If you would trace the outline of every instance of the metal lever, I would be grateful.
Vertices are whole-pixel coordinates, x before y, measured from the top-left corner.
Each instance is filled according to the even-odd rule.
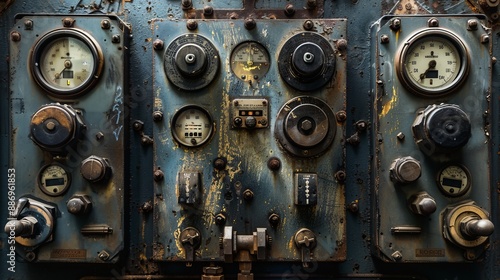
[[[17,203],[16,207],[11,218],[17,219],[17,218],[25,208],[29,207],[30,204],[28,199],[26,198],[20,198]]]
[[[482,219],[478,216],[469,216],[465,218],[460,222],[460,229],[463,234],[471,238],[475,238],[483,236],[488,236],[492,234],[494,230],[494,224],[490,220],[486,219]]]
[[[316,246],[316,238],[314,233],[310,230],[306,228],[303,228],[296,232],[296,233],[294,237],[295,244],[301,251],[301,255],[303,266],[304,267],[308,267],[310,262],[312,262],[312,251]]]
[[[188,261],[187,266],[191,266],[191,262],[195,261],[194,260],[195,250],[200,246],[201,242],[201,236],[200,232],[196,229],[192,227],[189,227],[184,229],[181,233],[179,238],[185,250],[185,256],[187,263]]]
[[[31,216],[26,216],[19,220],[11,220],[7,222],[4,229],[6,233],[8,233],[12,231],[14,232],[16,237],[21,236],[26,237],[31,236],[33,235],[35,230],[35,226],[38,222],[38,221],[35,217]]]

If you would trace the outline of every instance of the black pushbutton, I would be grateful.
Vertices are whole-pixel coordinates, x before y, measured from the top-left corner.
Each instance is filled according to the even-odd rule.
[[[449,106],[451,107],[443,107],[438,109],[429,116],[427,123],[430,139],[439,147],[452,150],[463,147],[468,141],[471,136],[471,125],[468,116],[459,108]]]
[[[178,50],[175,56],[175,63],[177,68],[181,74],[187,76],[191,77],[195,77],[203,74],[206,68],[207,64],[207,57],[204,50],[199,46],[195,44],[187,44]]]
[[[296,48],[292,55],[292,64],[295,70],[299,76],[306,77],[313,77],[319,74],[322,70],[324,66],[325,61],[325,57],[323,51],[318,45],[313,43],[308,42],[300,45]]]

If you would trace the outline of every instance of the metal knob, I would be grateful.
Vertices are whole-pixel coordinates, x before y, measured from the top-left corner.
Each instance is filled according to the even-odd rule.
[[[470,216],[463,219],[460,224],[460,229],[463,234],[467,236],[472,238],[476,238],[482,236],[488,236],[492,234],[494,230],[494,224],[490,220],[486,219],[481,219],[477,216]]]
[[[435,202],[434,198],[429,195],[429,194],[425,192],[421,192],[414,195],[409,199],[409,206],[412,212],[416,214],[424,216],[428,216],[435,212],[437,208],[436,202]]]
[[[390,177],[393,181],[398,183],[405,184],[413,182],[420,178],[421,174],[421,166],[419,161],[409,156],[395,159],[392,163],[390,167]]]
[[[90,156],[82,162],[80,171],[83,177],[90,182],[95,183],[109,179],[111,172],[111,168],[107,160],[103,158],[95,156]]]
[[[67,203],[67,209],[69,213],[76,215],[83,215],[87,213],[91,210],[92,206],[92,203],[89,196],[87,195],[76,195],[72,197],[71,197]]]
[[[12,220],[8,222],[5,226],[4,231],[9,234],[9,233],[13,231],[14,232],[16,237],[19,236],[30,236],[34,234],[35,226],[38,222],[36,218],[32,216],[27,216],[25,217],[24,217],[20,220]]]

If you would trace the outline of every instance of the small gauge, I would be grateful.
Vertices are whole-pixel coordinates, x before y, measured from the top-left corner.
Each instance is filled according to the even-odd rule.
[[[231,54],[230,66],[234,74],[241,80],[249,82],[255,81],[262,78],[268,71],[270,67],[270,62],[269,55],[264,46],[257,42],[252,41],[248,41],[237,45]]]
[[[208,141],[213,133],[214,129],[214,125],[210,114],[204,109],[198,106],[193,105],[189,105],[179,109],[172,118],[172,133],[174,138],[181,144],[188,147],[196,147],[201,145]]]
[[[31,56],[31,71],[37,83],[51,95],[58,98],[72,98],[82,94],[97,82],[103,68],[104,61],[102,52],[100,47],[91,36],[81,30],[73,29],[57,29],[46,34],[35,44]]]
[[[461,196],[467,193],[470,188],[471,184],[471,179],[469,171],[464,166],[460,165],[449,165],[442,169],[438,174],[437,179],[437,183],[439,188],[445,195],[455,197]]]
[[[70,175],[62,165],[56,163],[52,163],[43,167],[40,171],[38,177],[38,184],[40,189],[46,194],[50,196],[59,196],[65,193],[69,187],[71,182],[71,178]]]
[[[403,46],[396,59],[396,67],[397,73],[403,85],[416,94],[428,97],[438,97],[450,93],[458,88],[467,77],[469,66],[469,54],[465,45],[457,36],[452,33],[442,29],[433,29],[420,32],[414,35],[401,46]]]

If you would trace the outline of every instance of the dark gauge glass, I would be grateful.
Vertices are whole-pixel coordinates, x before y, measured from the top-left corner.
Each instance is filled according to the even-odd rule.
[[[66,171],[64,167],[57,163],[53,163],[45,166],[40,170],[38,177],[38,185],[41,190],[46,194],[50,196],[59,196],[65,193],[69,187],[71,181],[70,174]]]
[[[402,44],[402,48],[396,59],[396,69],[399,77],[404,86],[416,94],[428,97],[438,97],[452,92],[458,88],[463,82],[468,74],[469,64],[469,55],[465,44],[457,36],[452,33],[442,29],[433,29],[416,33],[412,37]]]
[[[270,67],[270,62],[269,55],[264,46],[257,42],[249,41],[237,45],[231,54],[230,65],[233,72],[239,79],[250,82],[260,79],[267,73]]]
[[[470,188],[471,184],[471,180],[469,171],[464,166],[460,165],[449,165],[439,171],[437,178],[437,183],[439,188],[441,192],[448,196],[454,197],[461,196],[467,193]]]
[[[75,97],[84,93],[92,87],[97,81],[100,76],[103,66],[104,61],[102,52],[100,47],[91,36],[81,30],[73,29],[58,29],[45,34],[34,46],[31,56],[31,70],[36,82],[50,95],[62,99]]]

